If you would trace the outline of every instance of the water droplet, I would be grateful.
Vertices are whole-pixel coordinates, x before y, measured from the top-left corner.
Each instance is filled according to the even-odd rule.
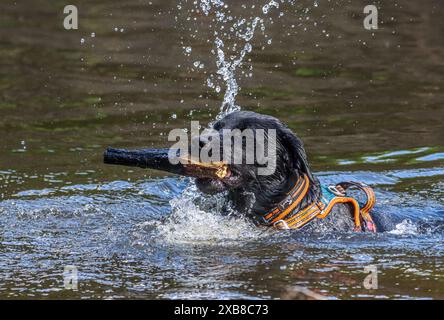
[[[192,51],[192,47],[189,46],[184,48],[185,52],[185,53],[190,54]]]

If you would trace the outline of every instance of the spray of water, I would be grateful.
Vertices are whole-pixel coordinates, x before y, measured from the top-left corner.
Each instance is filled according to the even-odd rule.
[[[247,55],[253,51],[252,41],[258,29],[265,35],[265,17],[274,9],[279,9],[279,2],[272,0],[263,1],[259,6],[253,5],[249,6],[235,1],[230,5],[224,0],[198,0],[193,2],[193,8],[189,10],[189,14],[196,14],[197,17],[187,17],[187,21],[196,21],[201,14],[207,19],[211,19],[211,25],[205,25],[212,33],[212,40],[213,47],[211,53],[215,56],[216,72],[209,75],[206,82],[208,87],[219,93],[224,89],[224,95],[219,114],[216,116],[216,120],[221,118],[230,113],[241,109],[235,101],[240,89],[238,82],[239,72],[243,67]],[[190,184],[180,197],[171,201],[172,213],[164,224],[159,225],[157,229],[163,242],[172,243],[229,243],[233,241],[246,240],[259,237],[264,232],[252,227],[251,223],[244,218],[227,215],[232,210],[222,195],[210,197],[201,197],[194,184]],[[237,5],[247,13],[248,17],[241,17],[234,15],[231,6]],[[188,56],[193,54],[192,46],[184,46],[184,54]],[[194,61],[193,66],[198,69],[203,69],[203,64],[199,61]],[[183,0],[177,7],[182,10],[187,1]],[[252,66],[249,65],[248,77],[252,77]],[[279,0],[282,2],[290,0]],[[256,15],[251,12],[258,12]]]
[[[255,12],[256,5],[248,6],[238,2],[234,4],[230,5],[223,0],[200,0],[194,2],[194,7],[193,12],[201,12],[207,17],[212,17],[212,24],[208,28],[213,28],[213,48],[211,52],[215,57],[215,61],[217,69],[216,73],[209,76],[206,83],[208,87],[219,93],[224,90],[224,96],[221,104],[220,111],[216,118],[219,119],[229,113],[240,110],[240,106],[236,102],[236,98],[241,88],[238,83],[239,71],[244,65],[246,56],[253,50],[252,41],[255,35],[257,28],[260,27],[260,31],[265,35],[265,22],[264,17],[270,13],[273,9],[279,9],[279,2],[274,0],[268,0],[259,5],[260,9],[258,15],[253,14],[248,17],[238,17],[233,14],[231,6],[239,6],[249,12]],[[249,64],[247,77],[252,77],[252,66]],[[187,46],[185,51],[188,56],[191,52],[191,48]],[[282,2],[286,1],[292,2],[288,0],[279,0]]]
[[[263,231],[257,228],[248,220],[245,217],[239,216],[230,208],[225,198],[221,196],[203,197],[196,196],[198,193],[194,184],[190,184],[181,195],[170,202],[172,208],[172,212],[165,223],[158,225],[157,230],[158,234],[156,238],[161,240],[162,244],[206,244],[233,245],[242,241],[246,241],[267,235]]]

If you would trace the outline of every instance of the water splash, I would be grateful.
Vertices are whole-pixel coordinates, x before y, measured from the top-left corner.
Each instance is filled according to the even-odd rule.
[[[248,17],[237,16],[233,14],[231,6],[238,5],[245,10],[248,6],[238,3],[229,5],[223,0],[202,0],[193,2],[193,7],[187,14],[198,14],[202,12],[208,18],[212,17],[211,25],[205,24],[212,32],[212,41],[214,46],[211,52],[215,57],[217,71],[209,75],[206,82],[207,86],[219,94],[225,88],[224,94],[219,113],[216,117],[216,121],[229,113],[240,110],[240,106],[235,102],[240,89],[238,82],[238,71],[243,67],[246,56],[253,50],[252,41],[259,26],[263,34],[265,30],[265,24],[263,16],[268,14],[274,8],[279,8],[279,3],[273,0],[267,1],[261,6],[257,7],[253,5],[248,11]],[[226,206],[224,208],[207,205],[212,203],[220,204],[224,197],[209,197],[203,200],[192,183],[180,197],[171,201],[172,213],[165,223],[158,226],[162,241],[172,243],[189,243],[222,242],[243,240],[257,237],[261,233],[251,226],[251,222],[241,218],[227,217],[227,211],[231,210]],[[190,45],[183,46],[185,56],[190,56],[194,50]],[[203,69],[205,64],[198,60],[193,62],[194,69]],[[178,4],[178,10],[183,10],[186,1]],[[197,16],[192,18],[188,15],[187,20],[195,21]],[[252,13],[254,8],[259,9],[258,14]],[[248,75],[252,75],[252,65]]]
[[[273,1],[271,1],[267,4],[265,4],[262,8],[262,10],[264,14],[268,14],[269,11],[271,7],[279,8],[279,4],[275,1],[271,0]]]
[[[224,2],[220,0],[200,0],[200,2],[199,4],[203,12],[207,15],[209,14],[212,8],[220,8],[224,6]]]
[[[402,223],[397,224],[394,230],[389,231],[389,233],[399,235],[417,235],[418,233],[418,228],[413,222],[408,219],[406,219],[401,222]]]
[[[170,203],[172,212],[164,222],[157,225],[158,238],[162,243],[175,244],[210,244],[231,245],[258,238],[264,234],[257,228],[253,227],[252,223],[245,218],[236,216],[234,211],[229,208],[228,204],[223,196],[201,197],[196,196],[198,192],[194,184],[190,184],[183,192],[180,196],[172,199]]]
[[[253,49],[252,41],[259,25],[262,33],[265,34],[265,23],[264,16],[269,14],[272,9],[279,9],[279,4],[276,0],[264,1],[263,5],[258,7],[262,10],[257,14],[253,14],[248,17],[238,17],[232,14],[231,6],[222,0],[202,0],[194,2],[194,8],[193,12],[199,12],[199,8],[206,17],[213,16],[213,22],[211,26],[205,26],[213,29],[213,42],[214,46],[212,53],[215,57],[217,70],[215,74],[210,74],[206,82],[208,87],[212,89],[218,94],[224,89],[224,95],[219,114],[215,118],[219,119],[227,114],[242,109],[236,102],[236,98],[241,88],[238,83],[238,71],[244,66],[245,58]],[[249,70],[246,77],[252,77],[252,66],[248,65]],[[244,9],[248,9],[245,4],[236,3],[236,5],[240,5]],[[252,13],[257,6],[253,5],[249,9]],[[281,0],[281,2],[293,2],[288,0]]]

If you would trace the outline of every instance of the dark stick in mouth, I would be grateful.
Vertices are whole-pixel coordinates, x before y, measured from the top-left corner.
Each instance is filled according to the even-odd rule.
[[[153,169],[190,177],[222,179],[229,176],[230,172],[226,163],[222,162],[216,162],[206,163],[194,160],[190,157],[175,157],[178,162],[177,164],[171,163],[169,156],[169,149],[142,149],[132,150],[107,148],[104,154],[104,163],[108,164],[129,166]]]

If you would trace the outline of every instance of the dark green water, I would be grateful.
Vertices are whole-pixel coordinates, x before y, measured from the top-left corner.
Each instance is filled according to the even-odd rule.
[[[237,102],[244,109],[270,114],[284,120],[304,141],[313,167],[324,182],[353,179],[374,185],[378,197],[377,210],[393,220],[393,232],[374,235],[339,234],[305,235],[299,232],[263,235],[246,221],[222,218],[216,209],[204,209],[216,199],[200,199],[192,189],[181,195],[190,181],[162,176],[159,172],[103,166],[102,150],[109,145],[131,147],[166,146],[169,129],[189,127],[190,119],[208,123],[218,114],[223,96],[205,86],[207,75],[216,69],[208,17],[194,13],[195,20],[186,20],[191,3],[178,10],[176,1],[79,1],[80,29],[68,32],[62,28],[64,1],[5,1],[0,6],[0,298],[282,298],[289,287],[299,284],[332,298],[444,298],[443,242],[444,202],[444,38],[443,5],[438,1],[397,1],[380,4],[380,29],[373,33],[362,28],[364,1],[320,2],[316,8],[310,0],[282,6],[266,22],[266,37],[258,32],[244,70],[253,65],[253,77],[239,77],[240,91]],[[74,264],[79,269],[79,289],[76,293],[63,288],[63,267]],[[363,289],[364,267],[376,264],[379,272],[379,290]],[[243,9],[233,1],[229,1],[235,15]],[[205,63],[204,70],[194,70],[193,61]],[[193,47],[191,56],[183,54],[186,45]],[[250,5],[260,1],[242,1]],[[272,43],[260,49],[272,37]]]

